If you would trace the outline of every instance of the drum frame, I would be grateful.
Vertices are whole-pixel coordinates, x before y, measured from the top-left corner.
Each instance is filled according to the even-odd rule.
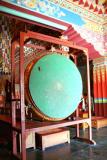
[[[34,32],[29,31],[25,32],[20,32],[20,37],[16,42],[16,38],[12,43],[11,59],[12,73],[11,71],[12,77],[12,90],[14,94],[15,72],[15,53],[17,46],[20,46],[19,66],[20,72],[19,76],[20,80],[20,108],[21,116],[20,123],[20,127],[16,125],[16,121],[15,102],[14,103],[15,100],[13,96],[12,103],[12,118],[11,122],[13,137],[12,136],[13,142],[13,149],[12,151],[13,155],[18,156],[17,149],[16,138],[16,134],[19,133],[21,134],[21,141],[22,139],[21,148],[22,148],[21,157],[22,160],[26,160],[26,142],[25,144],[26,138],[26,133],[29,132],[35,132],[61,127],[76,125],[76,137],[77,139],[90,144],[96,144],[94,140],[93,142],[92,136],[91,119],[91,110],[90,91],[90,81],[89,62],[89,57],[87,48],[82,47],[78,46],[71,42],[66,40],[61,40],[61,39],[46,35]],[[25,40],[30,39],[28,38],[40,39],[38,40],[46,41],[50,43],[58,44],[60,45],[67,46],[69,47],[78,49],[83,50],[83,51],[87,58],[87,76],[88,84],[87,82],[88,90],[89,105],[88,114],[88,118],[84,119],[78,119],[78,110],[77,108],[76,115],[76,120],[74,121],[67,120],[65,123],[65,121],[57,122],[59,123],[54,122],[54,125],[52,122],[49,126],[49,123],[43,123],[42,121],[42,124],[37,122],[33,125],[35,126],[27,126],[26,127],[27,123],[25,123],[25,116],[24,97],[24,50]],[[79,124],[84,122],[88,123],[89,127],[89,131],[88,138],[86,138],[80,137],[79,130]],[[77,54],[76,56],[73,57],[77,57]],[[20,39],[20,44],[19,42]]]

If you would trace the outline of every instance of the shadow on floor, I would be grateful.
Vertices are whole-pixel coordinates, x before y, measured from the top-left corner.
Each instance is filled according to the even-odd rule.
[[[98,131],[95,129],[91,130],[93,131],[93,140],[95,140],[97,144],[95,146],[86,144],[86,143],[76,141],[72,139],[70,144],[64,143],[66,144],[63,144],[48,148],[44,151],[38,150],[33,150],[31,149],[27,150],[27,160],[106,160],[107,158],[107,127],[106,127],[98,130]],[[0,160],[12,160],[12,159],[8,154],[4,148],[0,147]],[[84,132],[81,130],[80,134],[86,137],[87,135],[87,130]],[[74,132],[74,128],[70,128],[71,133],[71,137],[73,136]]]

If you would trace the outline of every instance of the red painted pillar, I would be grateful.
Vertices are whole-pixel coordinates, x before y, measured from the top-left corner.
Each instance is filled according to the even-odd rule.
[[[99,109],[98,96],[98,83],[97,74],[97,70],[95,67],[93,70],[93,82],[94,96],[94,110],[95,116],[100,116],[98,115],[99,113]]]
[[[105,67],[105,80],[106,82],[105,87],[105,91],[106,97],[104,101],[105,103],[104,112],[104,116],[107,117],[107,64]]]
[[[106,66],[107,62],[107,57],[103,57],[93,60],[94,67],[93,70],[97,69],[96,70],[96,80],[95,77],[95,71],[93,76],[94,78],[94,94],[95,110],[95,114],[96,116],[100,116],[107,117],[107,64]]]
[[[103,101],[102,88],[102,83],[101,74],[101,70],[99,66],[97,69],[97,71],[98,85],[98,96],[99,110],[99,114],[97,115],[102,116],[103,116],[103,108],[102,110],[103,106],[102,108]]]
[[[107,67],[103,66],[102,65],[101,70],[102,83],[102,87],[103,101],[103,116],[106,117],[107,116],[106,112],[107,114],[106,109],[107,107],[105,106],[107,105],[106,102],[107,92],[106,85],[107,87],[106,82],[106,68]]]

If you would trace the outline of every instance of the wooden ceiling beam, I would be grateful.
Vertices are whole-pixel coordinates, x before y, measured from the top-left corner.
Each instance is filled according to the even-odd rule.
[[[64,35],[68,35],[66,36],[71,37],[75,35],[76,34],[78,33],[74,30],[72,31],[70,30],[67,34],[65,33]]]
[[[28,38],[32,38],[37,39],[51,43],[57,44],[69,47],[78,49],[83,50],[87,50],[87,49],[74,44],[73,42],[67,40],[61,39],[54,37],[50,36],[35,32],[29,31],[26,32],[28,33],[24,33],[25,37],[29,36],[28,37]]]
[[[85,39],[82,39],[80,36],[80,39],[79,37],[77,41],[76,39],[76,44],[79,45],[83,45],[87,43]]]
[[[73,41],[75,41],[81,38],[79,33],[75,33],[75,35],[71,36],[69,36],[69,39]]]

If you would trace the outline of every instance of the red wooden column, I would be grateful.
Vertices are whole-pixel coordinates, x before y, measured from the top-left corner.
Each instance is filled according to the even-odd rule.
[[[99,109],[99,114],[97,115],[102,116],[103,116],[103,98],[102,87],[102,83],[101,72],[101,68],[100,65],[97,69],[97,73],[98,83],[98,95]]]
[[[105,79],[106,83],[105,88],[105,92],[106,96],[105,101],[104,114],[105,117],[107,117],[107,64],[105,67]]]
[[[25,110],[24,105],[25,107],[24,98],[24,36],[25,36],[23,32],[20,32],[20,59],[19,57],[20,62],[19,66],[20,70],[20,74],[19,72],[20,78],[20,100],[21,116],[21,152],[22,150],[21,154],[21,158],[22,160],[26,160],[26,142],[25,144],[26,140],[26,136],[25,125]]]
[[[95,115],[100,116],[107,117],[107,57],[103,57],[93,60],[94,68],[96,68],[96,83],[97,83],[96,85],[94,81],[94,91],[95,95],[94,99],[95,105],[96,108],[98,107],[100,109],[96,109],[95,110]]]
[[[107,88],[106,81],[106,67],[104,66],[101,67],[101,73],[102,83],[102,87],[103,101],[103,107],[102,105],[103,109],[103,116],[106,117],[107,117],[107,114],[106,109],[107,107],[105,106],[107,105],[106,102],[107,98],[106,100],[107,95],[107,91],[106,86]]]
[[[98,116],[99,110],[98,96],[98,83],[97,74],[97,70],[95,66],[93,69],[93,83],[94,97],[94,110],[95,116]]]

